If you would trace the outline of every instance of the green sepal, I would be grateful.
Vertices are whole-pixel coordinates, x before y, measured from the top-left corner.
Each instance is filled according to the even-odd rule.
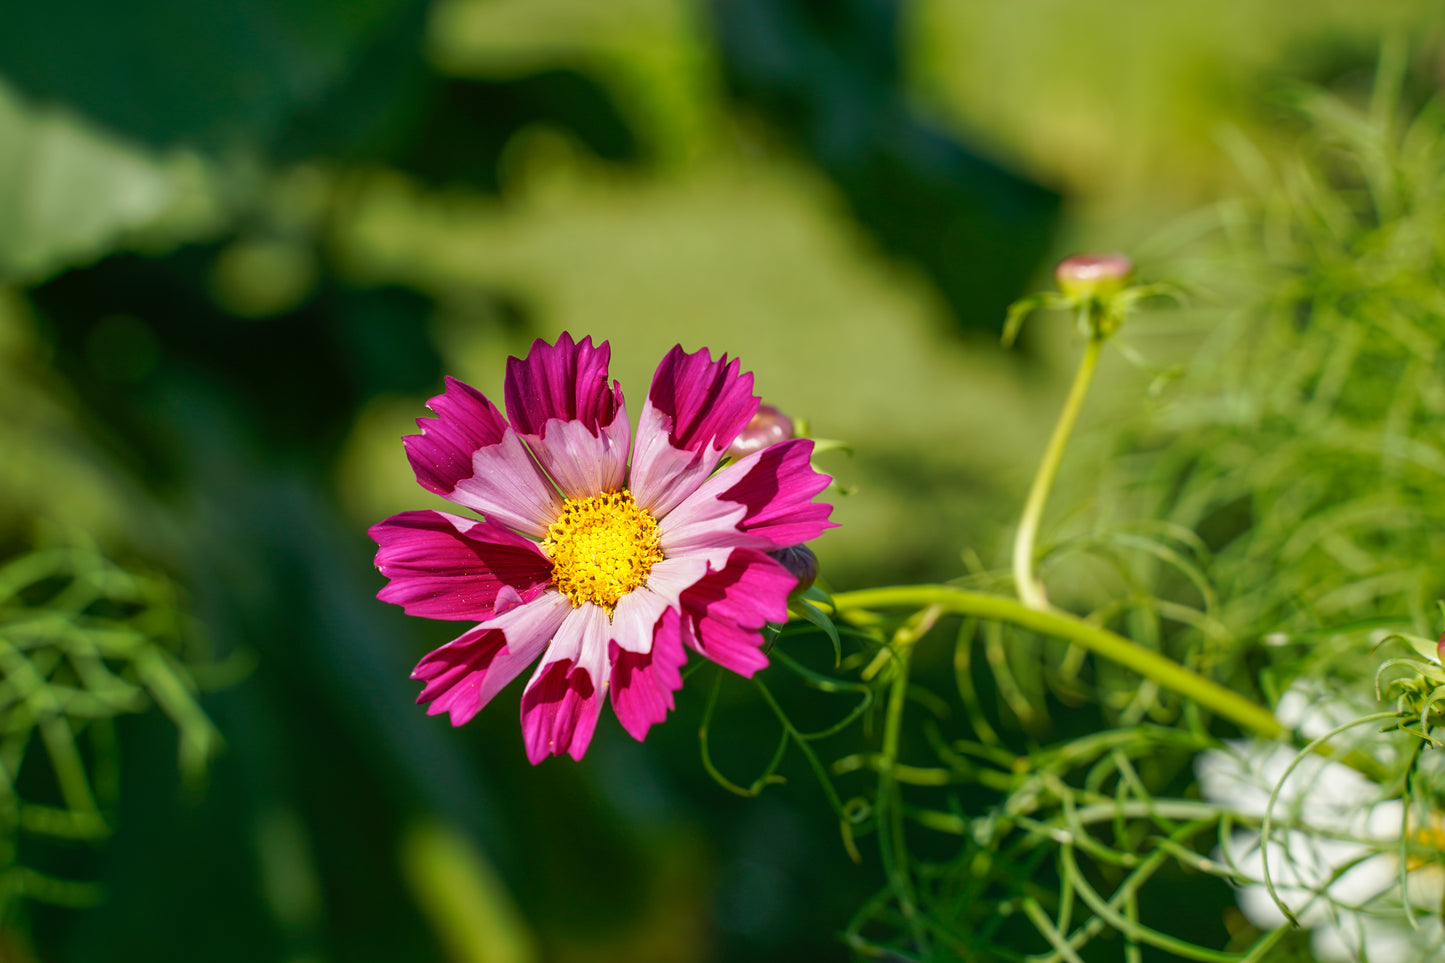
[[[840,668],[842,651],[840,636],[830,616],[817,604],[813,600],[815,599],[831,606],[831,598],[815,586],[790,599],[789,612],[790,617],[805,620],[822,630],[828,637],[833,645],[835,657],[834,669]]]

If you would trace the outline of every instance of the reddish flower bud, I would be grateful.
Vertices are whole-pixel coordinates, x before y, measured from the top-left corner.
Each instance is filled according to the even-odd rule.
[[[726,453],[729,458],[737,459],[794,437],[794,424],[788,416],[778,409],[769,405],[760,405],[756,413],[746,427],[739,433]]]
[[[1443,664],[1445,664],[1445,633],[1442,634],[1437,644],[1437,659]]]
[[[1081,254],[1066,258],[1057,265],[1055,272],[1056,281],[1061,291],[1069,297],[1103,299],[1116,295],[1126,287],[1133,273],[1133,263],[1126,255],[1119,253]]]
[[[816,555],[805,545],[796,545],[769,553],[770,557],[781,563],[799,582],[790,594],[794,595],[805,591],[812,586],[818,575],[819,567]]]

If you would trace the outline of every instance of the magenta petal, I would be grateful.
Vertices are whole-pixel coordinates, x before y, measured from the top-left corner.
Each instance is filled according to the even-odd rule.
[[[449,713],[453,725],[461,725],[468,721],[540,654],[570,611],[570,606],[562,596],[552,593],[480,625],[422,658],[411,677],[426,682],[417,703],[431,703],[427,714]]]
[[[804,438],[781,443],[754,453],[716,473],[661,521],[662,547],[665,553],[705,551],[725,544],[774,550],[811,540],[830,527],[831,504],[812,502],[812,498],[826,487],[831,478],[813,470],[810,463],[813,442]]]
[[[687,659],[681,639],[681,622],[684,617],[676,609],[666,609],[656,625],[650,651],[643,653],[624,650],[614,642],[609,650],[612,663],[609,686],[611,703],[615,714],[626,731],[639,741],[644,739],[651,725],[662,721],[674,706],[673,693],[683,685],[680,669]]]
[[[427,405],[438,417],[416,419],[422,434],[403,438],[409,460],[421,485],[434,493],[447,497],[461,480],[473,475],[473,452],[499,442],[507,425],[495,406],[473,387],[447,376],[445,393],[429,400]]]
[[[554,346],[538,339],[525,359],[509,358],[504,391],[508,413],[517,431],[526,439],[543,468],[568,497],[585,497],[622,488],[625,483],[631,433],[622,394],[615,381],[609,387],[607,367],[611,348],[606,342],[593,347],[590,336],[577,345],[565,331]]]
[[[726,565],[719,571],[711,571],[681,595],[683,610],[688,619],[683,626],[683,640],[706,657],[742,675],[749,676],[768,663],[762,648],[760,629],[767,622],[784,622],[787,617],[787,596],[797,581],[776,561],[755,550],[737,549],[730,555]]]
[[[602,609],[589,603],[572,609],[556,633],[548,652],[529,683],[521,701],[521,717],[524,741],[529,760],[535,765],[548,756],[566,753],[580,761],[591,741],[601,708],[601,692],[608,682],[607,616]]]
[[[524,604],[522,597],[512,585],[503,585],[499,590],[493,607],[495,615],[501,615]]]
[[[548,420],[543,434],[524,436],[544,469],[568,498],[582,498],[622,489],[626,483],[631,434],[630,423],[619,396],[618,410],[613,422],[594,434],[582,421]]]
[[[801,439],[778,444],[758,452],[756,460],[735,483],[719,495],[724,501],[739,502],[747,507],[740,527],[743,531],[767,538],[780,548],[810,541],[837,524],[828,521],[832,505],[811,501],[832,482],[830,477],[814,470],[810,461],[814,445],[811,440]]]
[[[733,552],[722,570],[709,572],[682,595],[684,609],[695,614],[727,619],[748,628],[759,628],[767,622],[781,623],[787,620],[787,596],[796,584],[796,579],[777,561],[756,550],[740,549]]]
[[[752,394],[752,374],[740,374],[740,362],[723,357],[715,363],[706,349],[689,355],[676,345],[657,368],[639,424],[631,474],[631,489],[638,502],[659,517],[667,513],[708,476],[739,432],[746,426],[758,408],[759,399]]]
[[[541,536],[560,511],[560,499],[521,441],[495,408],[479,391],[455,379],[446,378],[447,391],[427,402],[438,417],[416,421],[423,434],[403,438],[407,453],[420,484],[427,489],[518,531]]]
[[[571,751],[574,739],[580,742],[573,757],[580,759],[595,727],[597,713],[588,711],[591,704],[599,704],[590,677],[566,659],[546,664],[529,685],[521,700],[521,715],[525,748],[529,760],[534,766],[550,755],[560,755]]]
[[[498,525],[435,511],[414,511],[398,514],[370,528],[370,535],[377,543],[376,566],[391,581],[377,595],[383,601],[401,605],[408,614],[426,618],[484,620],[493,616],[501,589],[509,589],[519,603],[533,600],[546,588],[553,565],[536,544]]]
[[[480,449],[473,454],[473,472],[470,477],[460,480],[448,498],[501,524],[537,537],[544,535],[548,527],[561,513],[561,501],[553,486],[538,466],[520,437],[509,427],[498,444]]]
[[[757,671],[768,666],[768,659],[762,650],[763,639],[758,629],[746,629],[729,620],[707,617],[694,623],[695,646],[705,657],[723,667],[749,678]]]
[[[703,451],[706,447],[724,451],[754,415],[760,400],[752,394],[753,378],[751,373],[741,374],[739,359],[729,362],[726,353],[715,363],[706,349],[688,355],[679,345],[670,350],[656,369],[647,400],[670,419],[669,439],[673,446],[691,451]]]
[[[508,361],[504,392],[508,414],[518,432],[525,435],[541,435],[549,420],[578,421],[595,434],[613,422],[622,400],[620,391],[615,384],[609,389],[607,367],[610,357],[610,346],[606,341],[594,348],[589,335],[576,345],[569,333],[564,332],[553,347],[541,339],[535,341],[525,360],[512,357]]]

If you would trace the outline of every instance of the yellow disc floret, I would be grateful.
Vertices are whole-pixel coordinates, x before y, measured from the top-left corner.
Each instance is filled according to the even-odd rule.
[[[552,583],[576,607],[586,602],[598,604],[610,614],[620,598],[642,585],[653,565],[662,559],[657,522],[648,511],[638,506],[627,488],[614,492],[564,501],[561,515],[550,526],[541,546],[554,563]]]

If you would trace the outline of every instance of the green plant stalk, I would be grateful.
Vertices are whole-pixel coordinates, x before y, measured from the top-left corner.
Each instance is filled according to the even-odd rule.
[[[1154,651],[1141,646],[1113,632],[1056,609],[1038,609],[1021,600],[941,585],[921,585],[871,588],[837,594],[832,599],[839,612],[885,608],[924,608],[935,606],[947,613],[1004,622],[1054,637],[1069,640],[1203,706],[1218,715],[1263,738],[1276,739],[1290,735],[1269,710]]]
[[[875,805],[878,821],[880,853],[885,872],[918,947],[922,947],[924,936],[908,870],[908,851],[904,835],[904,815],[895,772],[899,753],[903,712],[905,706],[914,644],[922,633],[911,622],[896,633],[891,648],[895,658],[886,711],[882,751],[878,767],[878,794]]]
[[[1045,592],[1033,573],[1034,543],[1047,499],[1094,374],[1104,341],[1102,335],[1094,334],[1089,338],[1071,387],[1032,483],[1020,520],[1013,548],[1012,567],[1017,593],[1024,604],[1033,609],[1046,610],[1049,606]]]

